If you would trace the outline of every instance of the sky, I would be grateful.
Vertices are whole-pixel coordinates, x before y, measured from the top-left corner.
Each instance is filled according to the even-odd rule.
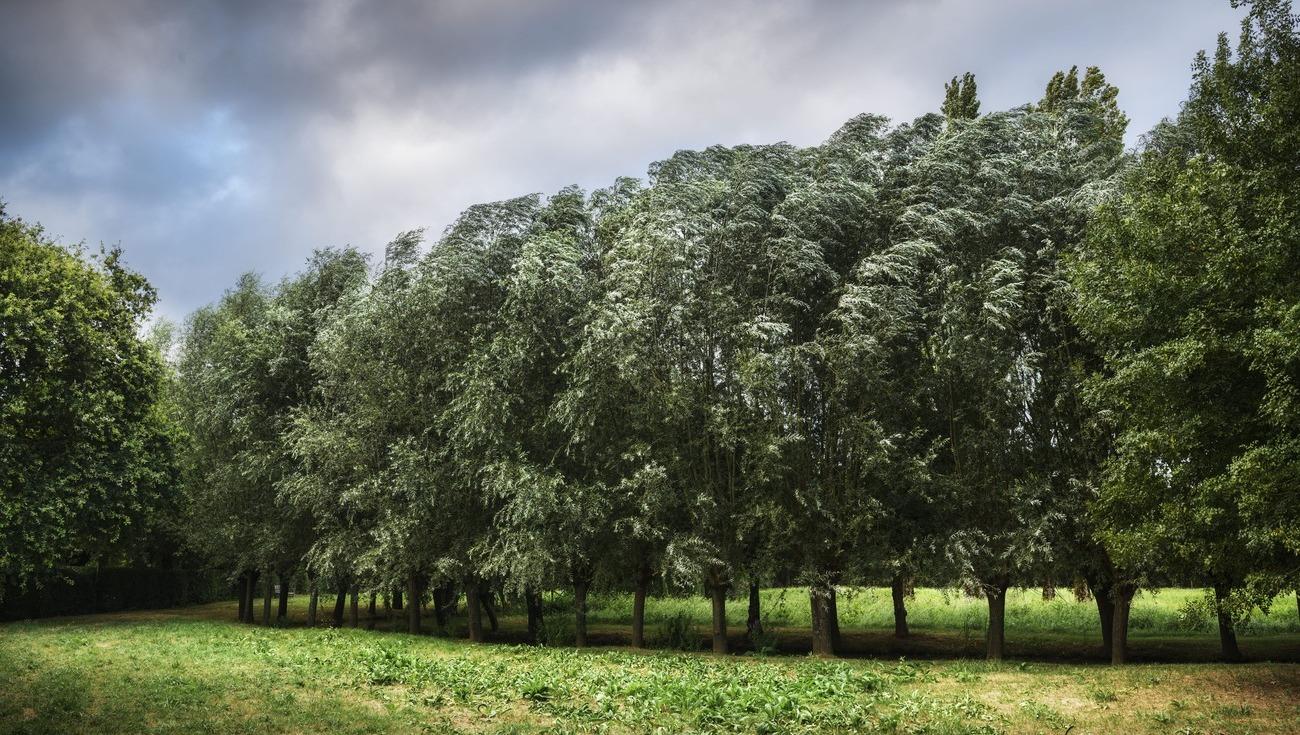
[[[128,263],[158,287],[158,314],[176,321],[217,298],[246,270],[273,281],[299,269],[313,249],[350,244],[376,254],[399,232],[423,226],[435,238],[467,205],[577,184],[591,190],[624,175],[643,177],[649,164],[684,148],[784,141],[817,145],[855,114],[871,111],[901,122],[938,108],[946,79],[973,71],[985,112],[1036,101],[1054,70],[1097,64],[1120,91],[1119,104],[1131,116],[1130,145],[1162,118],[1176,114],[1189,86],[1191,61],[1199,49],[1212,49],[1218,32],[1236,33],[1242,13],[1224,0],[1009,0],[624,2],[612,0],[217,2],[213,0],[0,0],[0,194],[9,215],[41,223],[60,243],[122,246]]]

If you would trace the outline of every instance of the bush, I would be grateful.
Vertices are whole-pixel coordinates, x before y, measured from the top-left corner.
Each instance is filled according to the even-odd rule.
[[[653,641],[654,647],[687,651],[698,650],[701,646],[701,637],[689,612],[680,611],[663,620]]]

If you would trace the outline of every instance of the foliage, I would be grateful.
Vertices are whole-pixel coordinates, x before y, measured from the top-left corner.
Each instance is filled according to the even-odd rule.
[[[123,558],[142,559],[174,504],[176,431],[165,403],[165,373],[160,353],[139,334],[156,296],[143,277],[126,268],[120,249],[107,250],[92,259],[80,248],[67,249],[50,241],[39,227],[7,217],[0,207],[0,575],[24,585],[51,573],[57,565]]]
[[[1300,206],[1294,182],[1300,142],[1296,136],[1300,63],[1300,32],[1287,2],[1251,2],[1235,52],[1223,35],[1212,59],[1202,53],[1195,65],[1191,94],[1178,119],[1153,131],[1137,164],[1125,175],[1122,192],[1105,203],[1072,272],[1079,295],[1077,321],[1104,352],[1105,370],[1093,386],[1095,401],[1115,435],[1115,451],[1107,464],[1096,511],[1108,545],[1127,563],[1155,573],[1194,573],[1224,590],[1245,588],[1252,575],[1264,574],[1263,598],[1296,583],[1298,572],[1296,478],[1297,330]]]

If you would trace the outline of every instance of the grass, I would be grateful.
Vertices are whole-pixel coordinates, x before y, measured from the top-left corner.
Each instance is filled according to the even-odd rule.
[[[290,627],[268,628],[235,624],[233,603],[0,625],[0,733],[181,733],[310,732],[331,733],[733,732],[776,733],[865,732],[930,733],[1295,733],[1300,719],[1300,664],[1280,662],[1227,665],[1206,662],[1145,664],[1114,668],[1088,662],[1087,655],[1046,663],[1033,659],[1070,649],[1095,650],[1091,620],[1074,610],[1096,614],[1091,603],[1045,603],[1026,592],[1009,607],[1026,613],[1008,627],[1030,659],[999,664],[950,657],[965,641],[963,631],[946,626],[975,614],[982,602],[920,590],[910,618],[919,639],[946,657],[902,660],[881,648],[884,632],[856,626],[889,624],[887,595],[873,591],[840,602],[847,639],[866,657],[827,661],[802,656],[714,655],[606,647],[588,651],[498,643],[475,646],[457,638],[384,632],[389,621],[367,621],[379,630],[304,628],[305,598],[294,598]],[[1256,658],[1296,658],[1297,637],[1279,609],[1243,634],[1243,648]],[[1174,644],[1195,652],[1211,651],[1214,635],[1190,626],[1135,631],[1135,647],[1150,656]],[[807,601],[794,591],[772,591],[765,600],[769,624],[793,651]],[[621,596],[598,597],[592,613],[597,639],[616,644],[625,632]],[[707,607],[690,600],[659,599],[647,606],[651,630],[681,615],[705,624]],[[1183,602],[1198,593],[1170,590],[1138,601],[1154,621],[1176,621]],[[517,639],[524,621],[508,610],[497,641]]]

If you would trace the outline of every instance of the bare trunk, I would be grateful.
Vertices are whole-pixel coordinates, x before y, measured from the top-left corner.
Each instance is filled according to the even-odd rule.
[[[900,574],[893,577],[891,588],[893,607],[895,637],[900,639],[907,638],[910,634],[907,622],[907,612],[905,602],[907,590],[907,579]]]
[[[358,627],[359,617],[358,611],[359,603],[359,590],[357,586],[353,585],[350,590],[350,594],[349,627],[355,628]]]
[[[1094,598],[1098,611],[1101,627],[1104,650],[1111,653],[1113,659],[1113,638],[1115,605],[1112,596],[1112,584],[1089,579],[1088,584],[1089,589]]]
[[[757,640],[763,633],[761,617],[761,608],[760,587],[756,580],[751,579],[749,586],[746,631],[751,645],[755,645]]]
[[[989,612],[986,655],[989,660],[1002,660],[1005,656],[1005,612],[1006,594],[1009,587],[1009,580],[1005,575],[993,579],[986,590]]]
[[[455,597],[455,593],[450,584],[443,584],[434,588],[432,595],[432,604],[435,616],[435,620],[438,627],[442,629],[446,627],[448,622],[447,613],[447,608],[450,602],[454,602]],[[418,604],[414,600],[409,604]]]
[[[713,572],[710,580],[712,608],[712,649],[715,654],[726,654],[728,650],[728,635],[726,615],[726,601],[727,583],[721,572]]]
[[[403,609],[403,598],[401,588],[398,587],[393,590],[392,605],[392,609],[399,610]]]
[[[343,626],[347,592],[346,583],[339,582],[332,619],[334,627],[338,628]]]
[[[481,614],[481,607],[479,603],[479,589],[477,577],[469,576],[465,579],[466,603],[468,621],[469,637],[472,642],[480,643],[484,641]]]
[[[277,625],[283,625],[287,622],[289,594],[289,582],[288,575],[280,574],[280,587],[277,611]]]
[[[490,586],[485,582],[480,582],[479,602],[488,618],[490,631],[494,633],[498,631],[499,627],[498,621],[494,606],[493,593]]]
[[[841,639],[839,621],[838,617],[837,594],[836,587],[832,584],[830,587],[829,612],[830,616],[829,623],[832,644],[836,652],[841,651]]]
[[[525,600],[528,617],[528,631],[531,642],[535,644],[541,643],[541,634],[544,621],[544,614],[541,595],[534,587],[528,587],[525,592]]]
[[[832,657],[836,655],[835,637],[831,620],[833,615],[832,601],[833,589],[831,585],[819,582],[811,585],[809,590],[811,613],[812,655],[823,657]]]
[[[407,607],[408,629],[408,633],[417,635],[421,632],[420,609],[419,601],[420,597],[419,588],[419,582],[416,574],[412,573],[407,576],[407,594],[409,602]]]
[[[271,623],[271,613],[273,593],[273,575],[269,569],[265,576],[263,607],[262,624],[269,626]]]
[[[1300,615],[1300,588],[1295,593],[1297,608],[1298,615]]]
[[[259,575],[257,571],[250,571],[246,577],[246,582],[244,591],[245,599],[244,609],[245,611],[245,617],[244,622],[252,625],[255,621],[254,605],[256,586]]]
[[[644,636],[645,606],[651,574],[650,567],[644,563],[637,572],[632,613],[632,647],[637,648],[645,648]]]
[[[574,581],[575,634],[574,635],[575,647],[584,648],[588,646],[587,627],[587,596],[589,588],[589,581],[583,576],[579,576]]]
[[[1231,614],[1226,605],[1231,589],[1225,585],[1216,585],[1214,590],[1216,603],[1216,609],[1223,659],[1232,662],[1237,662],[1243,659],[1238,643]]]
[[[238,622],[244,623],[246,619],[247,607],[247,596],[246,592],[247,584],[247,573],[239,577],[237,582],[238,592]]]
[[[376,618],[376,613],[377,593],[373,592],[369,596],[368,614],[371,619]]]
[[[314,627],[317,623],[319,592],[316,582],[313,577],[310,582],[310,593],[307,617],[307,626]]]
[[[1111,664],[1116,665],[1121,665],[1127,662],[1128,656],[1127,642],[1128,638],[1128,625],[1132,602],[1136,589],[1134,585],[1127,583],[1115,584],[1113,589],[1114,599],[1112,605],[1112,631],[1110,636],[1111,646]]]
[[[253,606],[253,601],[257,600],[257,580],[261,579],[261,572],[257,571],[248,572],[248,585],[247,589],[248,597],[248,604],[246,605],[248,618],[246,622],[251,625],[257,623],[257,611]]]

